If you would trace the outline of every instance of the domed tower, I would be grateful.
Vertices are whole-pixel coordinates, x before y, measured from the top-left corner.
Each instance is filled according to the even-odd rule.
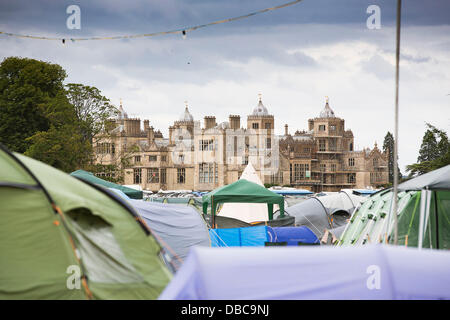
[[[259,100],[257,106],[253,110],[252,114],[247,117],[247,129],[251,129],[258,130],[264,129],[268,130],[267,134],[271,134],[274,128],[274,116],[269,114],[267,109],[264,105],[262,101],[262,96],[263,95],[259,94]]]
[[[169,126],[169,138],[171,143],[175,142],[175,138],[174,134],[176,131],[176,136],[179,137],[181,133],[184,136],[188,133],[190,134],[192,140],[194,132],[194,119],[192,115],[189,111],[187,101],[185,101],[185,108],[184,112],[180,115],[179,120],[174,122],[173,126]]]

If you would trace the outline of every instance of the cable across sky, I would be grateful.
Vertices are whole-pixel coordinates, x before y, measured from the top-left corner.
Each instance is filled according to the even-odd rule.
[[[24,38],[41,40],[45,40],[62,41],[64,44],[67,39],[73,42],[78,41],[101,40],[109,40],[128,39],[150,37],[166,35],[173,34],[181,34],[184,36],[189,32],[219,24],[235,21],[248,18],[260,14],[276,10],[297,4],[304,0],[296,0],[287,3],[272,7],[263,9],[247,14],[236,17],[228,18],[211,22],[209,23],[194,26],[186,27],[178,29],[151,33],[141,34],[127,35],[115,36],[93,37],[77,37],[73,38],[61,37],[54,37],[38,36],[19,34],[0,31],[0,35],[2,34],[8,36],[20,38]]]

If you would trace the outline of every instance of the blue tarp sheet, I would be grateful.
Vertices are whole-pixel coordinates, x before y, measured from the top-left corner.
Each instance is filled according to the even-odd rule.
[[[271,228],[276,235],[275,242],[287,242],[287,245],[298,245],[299,242],[307,244],[312,244],[319,243],[319,239],[317,237],[308,227],[304,226],[297,227],[275,227]]]
[[[266,242],[270,242],[271,237],[268,233],[268,227],[264,226],[259,226],[257,227],[235,228],[214,229],[210,229],[211,246],[216,247],[230,247],[253,246],[264,246]]]

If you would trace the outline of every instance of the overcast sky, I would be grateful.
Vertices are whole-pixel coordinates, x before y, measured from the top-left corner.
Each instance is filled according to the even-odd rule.
[[[381,148],[386,131],[394,131],[395,47],[395,19],[396,1],[337,0],[304,0],[298,4],[245,19],[201,29],[188,34],[185,40],[179,34],[140,39],[72,42],[62,42],[12,38],[0,34],[0,59],[11,56],[28,57],[59,64],[69,73],[66,81],[95,86],[117,106],[121,97],[129,115],[150,119],[150,124],[167,135],[169,125],[183,113],[185,99],[195,120],[202,120],[205,115],[215,115],[219,123],[227,120],[229,114],[240,114],[244,126],[246,117],[257,104],[258,93],[262,94],[264,104],[275,117],[276,134],[284,133],[284,124],[288,124],[290,133],[307,128],[307,120],[318,115],[324,106],[326,95],[336,116],[346,119],[346,128],[353,130],[356,148],[372,147],[376,141]],[[0,0],[0,31],[23,34],[65,37],[107,36],[148,33],[177,29],[237,16],[284,3],[289,0],[184,0],[122,1],[114,0],[66,1],[38,0],[32,1]],[[405,165],[416,162],[426,121],[450,133],[450,0],[404,0],[402,15],[400,93],[399,160],[403,174]],[[81,30],[68,30],[66,7],[75,3],[81,8]],[[381,29],[367,29],[368,6],[375,4],[381,8]]]

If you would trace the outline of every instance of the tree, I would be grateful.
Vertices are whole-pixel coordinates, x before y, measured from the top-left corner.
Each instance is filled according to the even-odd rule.
[[[22,153],[60,169],[68,172],[89,166],[92,162],[94,154],[93,149],[93,139],[97,136],[108,135],[107,120],[117,111],[100,92],[97,88],[78,84],[69,84],[66,91],[63,82],[67,74],[60,65],[26,58],[11,57],[3,60],[0,66],[0,142],[6,145],[10,150]]]
[[[407,171],[409,171],[411,176],[418,175],[435,170],[439,168],[450,164],[450,143],[446,132],[437,128],[426,122],[427,129],[428,128],[424,135],[419,152],[417,163],[413,164],[407,166]]]
[[[389,183],[393,185],[394,175],[394,147],[395,141],[393,135],[388,131],[384,139],[383,146],[383,150],[388,156],[388,163]],[[399,181],[402,177],[402,175],[399,168],[397,166],[398,169]]]
[[[425,133],[422,142],[419,152],[419,155],[417,160],[418,164],[426,161],[430,161],[434,160],[438,158],[438,154],[437,143],[435,135],[432,131],[433,130],[428,129]]]
[[[43,113],[50,125],[48,131],[40,131],[25,140],[31,144],[24,153],[26,155],[41,161],[66,172],[71,172],[87,165],[90,161],[92,154],[92,146],[88,142],[83,140],[79,128],[73,107],[69,102],[64,92],[62,92],[43,108]]]
[[[95,144],[94,138],[100,138],[102,134],[108,134],[107,125],[109,119],[118,114],[117,108],[110,104],[110,100],[103,96],[101,94],[100,90],[94,87],[71,83],[66,85],[67,91],[67,95],[69,102],[73,105],[79,128],[83,141],[88,141],[92,144]]]
[[[32,59],[15,57],[10,57],[4,59],[0,65],[0,142],[7,146],[10,150],[23,153],[30,146],[31,141],[26,139],[38,132],[47,131],[50,127],[50,122],[45,113],[45,108],[49,104],[59,95],[64,92],[63,81],[66,77],[66,72],[58,65]]]

